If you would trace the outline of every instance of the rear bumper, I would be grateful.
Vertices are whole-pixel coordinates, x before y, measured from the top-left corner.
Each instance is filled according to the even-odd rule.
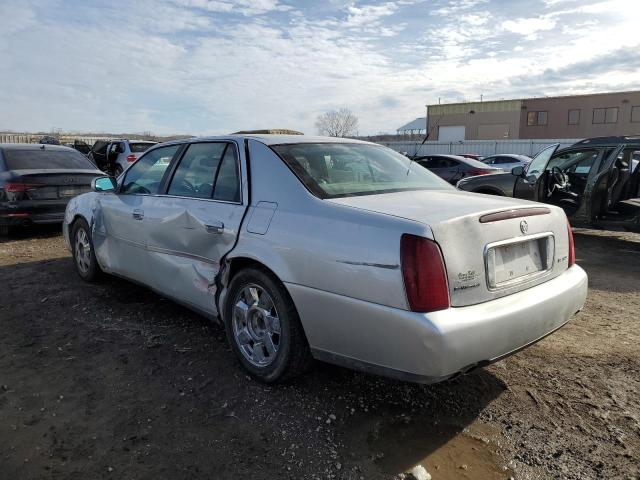
[[[19,225],[40,224],[61,223],[64,218],[65,209],[69,199],[58,201],[25,201],[0,204],[0,225],[19,226]]]
[[[545,283],[503,298],[472,306],[451,308],[426,314],[421,314],[365,302],[292,284],[286,285],[296,305],[314,355],[320,359],[379,374],[424,383],[433,383],[501,359],[536,342],[565,324],[571,316],[581,310],[586,299],[588,282],[586,273],[578,266],[573,266],[561,275]]]

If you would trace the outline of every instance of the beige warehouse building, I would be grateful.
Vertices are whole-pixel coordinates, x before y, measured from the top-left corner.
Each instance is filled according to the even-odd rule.
[[[630,91],[596,94],[519,99],[509,100],[427,105],[427,130],[429,139],[448,142],[467,140],[542,139],[582,138],[619,135],[640,135],[640,91]]]

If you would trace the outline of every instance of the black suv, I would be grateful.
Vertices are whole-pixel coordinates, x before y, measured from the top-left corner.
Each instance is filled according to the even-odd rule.
[[[640,231],[640,168],[635,158],[640,150],[640,136],[600,137],[583,140],[569,147],[558,150],[558,144],[548,146],[537,154],[527,166],[514,168],[511,172],[462,179],[457,185],[459,189],[472,192],[508,196],[557,205],[563,208],[574,225],[598,225],[604,227],[622,227],[634,231]]]

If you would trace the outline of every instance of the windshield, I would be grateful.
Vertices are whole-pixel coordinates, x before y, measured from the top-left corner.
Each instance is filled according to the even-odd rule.
[[[89,160],[77,151],[72,149],[64,150],[53,150],[44,148],[35,150],[29,149],[22,149],[16,150],[6,149],[3,153],[6,165],[8,170],[45,169],[80,169],[95,170],[96,168]]]
[[[150,148],[151,147],[155,145],[154,143],[131,143],[130,141],[129,145],[130,147],[130,151],[133,153],[140,153],[144,152]]]
[[[310,191],[322,199],[361,195],[367,195],[411,190],[454,189],[451,185],[401,154],[382,146],[363,144],[302,143],[298,144],[274,145],[273,149],[287,164]]]

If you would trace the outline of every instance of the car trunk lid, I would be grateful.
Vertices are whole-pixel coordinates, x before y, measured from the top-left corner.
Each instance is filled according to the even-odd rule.
[[[331,199],[334,203],[396,216],[419,222],[428,226],[442,251],[446,267],[452,306],[465,306],[480,303],[505,296],[542,283],[562,273],[568,266],[568,239],[566,217],[560,208],[508,198],[466,193],[455,191],[434,190],[405,192]]]
[[[9,190],[7,196],[13,193],[21,195],[14,195],[14,200],[51,200],[69,198],[90,191],[91,181],[102,173],[92,170],[48,169],[39,169],[37,170],[16,170],[10,171],[11,177]]]

